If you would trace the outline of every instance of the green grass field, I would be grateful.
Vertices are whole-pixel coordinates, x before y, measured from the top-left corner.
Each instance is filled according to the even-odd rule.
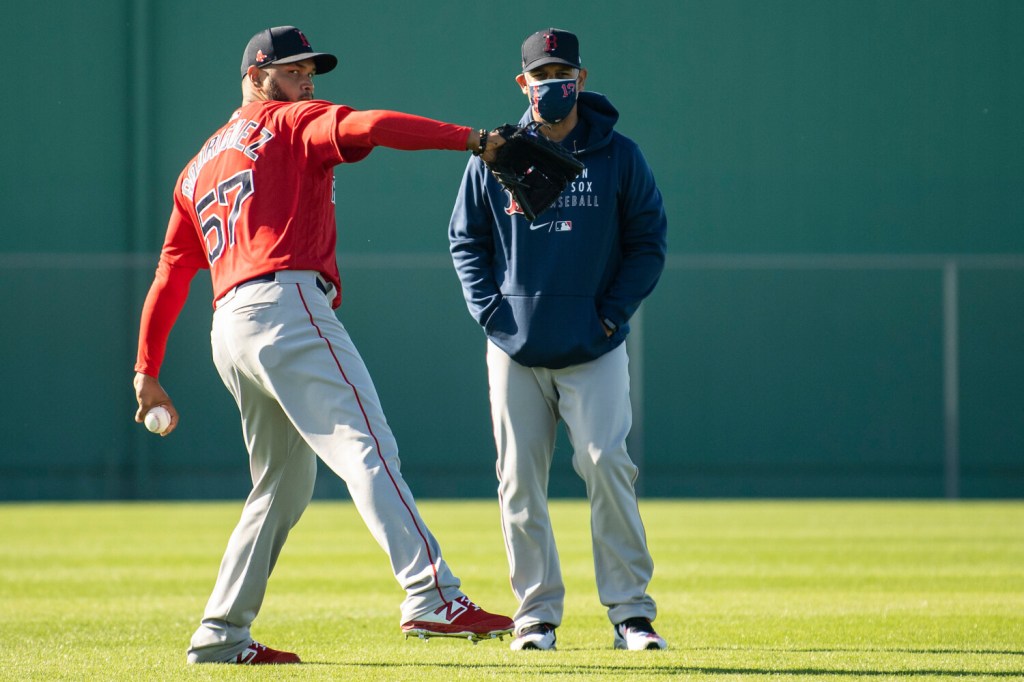
[[[299,652],[307,665],[282,667],[186,666],[185,645],[200,616],[240,503],[0,505],[0,680],[328,679],[333,680],[737,680],[1024,679],[1024,502],[820,502],[646,501],[641,504],[657,569],[650,591],[659,604],[658,629],[672,647],[664,652],[613,651],[611,629],[594,590],[587,506],[581,501],[559,501],[552,507],[569,594],[557,652],[510,652],[507,642],[405,641],[398,628],[400,593],[380,552],[350,504],[318,502],[311,506],[285,547],[253,635],[263,643]],[[491,611],[513,612],[495,502],[423,502],[420,507],[468,594]]]

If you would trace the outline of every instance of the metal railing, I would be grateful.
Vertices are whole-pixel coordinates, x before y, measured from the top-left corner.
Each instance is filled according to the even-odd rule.
[[[962,270],[1024,270],[1024,254],[738,254],[673,254],[667,258],[666,269],[673,270],[931,270],[940,274],[942,282],[942,308],[944,463],[944,490],[946,499],[960,498],[960,448],[959,287],[959,275]],[[641,400],[639,406],[640,436],[630,448],[636,458],[643,459],[643,409]],[[630,348],[631,360],[637,359],[642,368],[642,343],[635,343]],[[631,325],[638,331],[638,341],[642,339],[642,316]]]

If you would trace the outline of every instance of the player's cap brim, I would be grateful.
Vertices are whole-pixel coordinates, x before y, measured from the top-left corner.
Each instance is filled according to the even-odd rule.
[[[523,68],[523,72],[526,73],[538,67],[549,64],[556,63],[565,64],[573,68],[580,69],[582,65],[557,57],[548,57],[536,60],[527,65]]]
[[[271,64],[286,64],[311,59],[314,61],[316,74],[321,75],[331,71],[337,66],[338,60],[334,55],[327,53],[309,52],[288,56],[268,63]]]

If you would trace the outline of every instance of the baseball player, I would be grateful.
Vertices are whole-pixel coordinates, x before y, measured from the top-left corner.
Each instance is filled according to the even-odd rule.
[[[574,449],[573,466],[585,483],[591,507],[592,540],[598,590],[614,629],[613,647],[627,649],[664,649],[667,643],[654,631],[655,601],[645,592],[654,571],[633,485],[638,472],[625,449],[631,422],[626,346],[630,318],[656,285],[664,266],[667,227],[662,200],[651,171],[636,144],[614,130],[619,114],[605,96],[583,91],[588,71],[582,67],[576,35],[552,28],[529,35],[522,45],[522,73],[515,79],[530,103],[520,123],[542,122],[541,132],[576,155],[586,167],[549,209],[531,221],[480,161],[469,161],[450,222],[450,249],[470,312],[486,331],[491,410],[496,445],[499,501],[512,587],[518,601],[512,649],[554,649],[563,614],[564,587],[547,505],[547,487],[558,419],[563,421]]]
[[[191,280],[199,269],[210,269],[215,300],[211,336],[215,364],[239,411],[254,484],[225,552],[213,591],[187,653],[189,663],[222,662],[248,664],[299,663],[299,656],[254,642],[249,630],[260,609],[270,575],[287,536],[311,500],[318,456],[344,481],[369,531],[389,556],[395,578],[407,593],[401,607],[401,628],[407,635],[464,637],[475,640],[511,633],[512,620],[480,609],[460,589],[401,474],[398,450],[367,369],[334,310],[341,302],[341,287],[335,252],[334,165],[362,160],[376,145],[405,150],[470,150],[490,157],[503,140],[496,134],[392,111],[361,111],[313,99],[313,78],[334,69],[336,56],[314,51],[303,32],[284,25],[259,32],[247,43],[241,64],[243,103],[185,167],[175,185],[173,207],[156,274],[143,308],[134,385],[139,406],[136,422],[155,406],[164,405],[173,417],[163,436],[177,428],[179,416],[158,378],[170,331],[185,302]]]

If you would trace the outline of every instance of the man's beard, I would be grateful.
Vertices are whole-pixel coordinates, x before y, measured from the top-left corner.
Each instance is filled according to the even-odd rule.
[[[271,78],[268,84],[268,90],[267,95],[270,100],[274,101],[291,102],[290,98],[286,96],[275,80]]]
[[[275,79],[270,79],[267,87],[268,87],[267,95],[269,99],[273,101],[292,102],[293,100],[286,95]],[[303,101],[312,99],[312,96],[303,91],[295,101]]]

